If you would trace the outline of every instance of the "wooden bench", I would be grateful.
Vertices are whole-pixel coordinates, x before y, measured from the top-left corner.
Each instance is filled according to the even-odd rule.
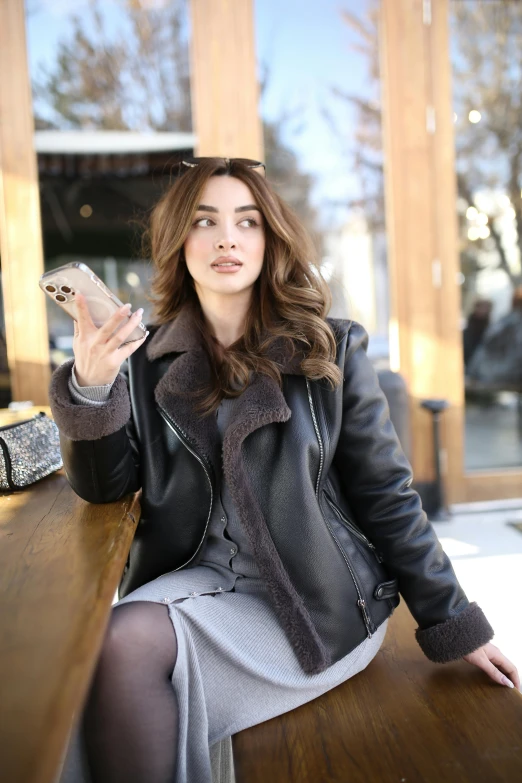
[[[0,779],[8,783],[54,783],[69,738],[73,718],[82,708],[103,638],[113,600],[139,516],[139,495],[130,496],[114,504],[91,505],[76,497],[61,470],[22,492],[0,492]],[[340,687],[301,708],[236,735],[233,740],[236,783],[322,783],[328,781],[343,783],[420,783],[509,782],[522,780],[522,694],[493,684],[484,673],[462,662],[442,666],[429,663],[414,641],[414,622],[402,602],[392,617],[384,645],[367,669]]]
[[[414,637],[415,622],[402,601],[391,617],[383,646],[365,670],[327,694],[289,713],[239,733],[233,739],[236,783],[430,783],[514,783],[522,780],[522,693],[497,685],[482,672],[463,661],[441,665],[431,663],[422,653]]]

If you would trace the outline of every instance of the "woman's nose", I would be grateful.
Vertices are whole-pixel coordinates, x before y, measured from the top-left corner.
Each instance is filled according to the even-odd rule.
[[[230,235],[224,235],[218,240],[216,244],[219,249],[227,250],[235,247],[236,245],[235,239]]]

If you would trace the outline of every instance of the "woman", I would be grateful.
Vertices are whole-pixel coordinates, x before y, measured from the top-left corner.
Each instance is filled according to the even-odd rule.
[[[139,310],[122,327],[125,309],[97,330],[80,295],[73,358],[53,373],[50,402],[60,433],[64,465],[72,488],[88,502],[107,503],[142,488],[141,516],[81,723],[93,781],[208,783],[211,779],[209,746],[234,733],[309,701],[364,669],[382,644],[388,620],[402,594],[419,626],[415,634],[425,654],[436,662],[462,658],[484,669],[498,683],[508,683],[501,669],[520,687],[517,670],[490,642],[494,632],[479,607],[468,601],[411,485],[411,471],[390,421],[387,405],[366,354],[367,334],[358,323],[325,317],[331,302],[328,288],[312,264],[313,250],[304,228],[262,175],[263,164],[235,159],[194,159],[153,210],[150,227],[155,317],[150,339],[119,347],[141,319]],[[129,356],[127,377],[118,371]]]

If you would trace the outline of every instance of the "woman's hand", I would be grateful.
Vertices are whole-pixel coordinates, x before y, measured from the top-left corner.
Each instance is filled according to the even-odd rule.
[[[514,664],[506,658],[496,646],[491,643],[487,643],[471,653],[462,657],[465,661],[482,669],[497,683],[510,687],[514,686],[520,690],[521,686],[520,676]]]
[[[148,333],[138,340],[122,345],[125,340],[140,322],[143,310],[136,311],[122,327],[122,320],[128,318],[130,305],[125,306],[117,311],[99,329],[93,322],[83,295],[77,292],[76,299],[78,320],[74,324],[73,352],[75,357],[75,375],[80,386],[106,385],[113,382],[117,376],[123,361],[142,345]]]

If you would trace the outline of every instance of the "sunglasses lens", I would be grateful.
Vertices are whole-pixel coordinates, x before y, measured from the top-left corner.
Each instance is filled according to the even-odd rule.
[[[257,168],[261,167],[265,171],[265,165],[263,162],[245,158],[224,158],[228,165],[232,162],[236,162],[251,168]],[[213,159],[212,157],[191,157],[193,158],[188,158],[181,161],[181,165],[187,168],[191,168],[195,167],[201,162]]]
[[[264,169],[264,163],[252,159],[242,158],[235,158],[232,160],[239,162],[239,163],[252,168],[263,167]]]

